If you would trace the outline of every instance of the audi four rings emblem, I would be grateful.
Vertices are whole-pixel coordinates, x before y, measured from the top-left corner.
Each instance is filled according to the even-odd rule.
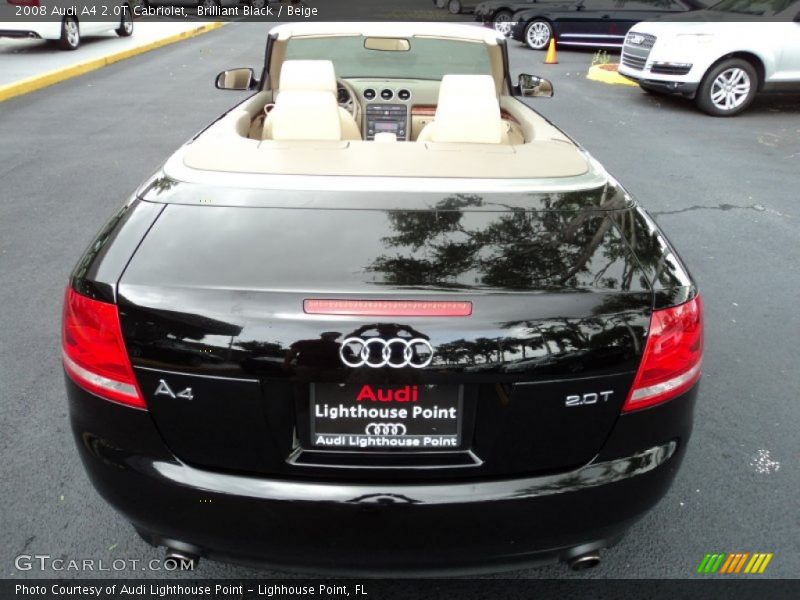
[[[367,425],[365,429],[365,433],[370,436],[389,435],[406,435],[407,429],[405,425],[401,423],[378,423],[372,422]]]
[[[433,348],[429,342],[422,338],[416,338],[406,339],[397,337],[387,340],[375,337],[375,338],[364,339],[356,337],[348,337],[342,343],[339,351],[342,362],[346,365],[354,368],[364,366],[375,368],[380,368],[387,366],[394,368],[410,367],[415,368],[423,368],[428,366],[433,358]],[[348,356],[347,350],[351,352],[352,356]]]

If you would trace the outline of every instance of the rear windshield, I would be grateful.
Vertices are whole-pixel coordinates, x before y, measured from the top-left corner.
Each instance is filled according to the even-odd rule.
[[[287,43],[286,60],[305,59],[316,60],[323,59],[332,60],[337,75],[344,78],[361,77],[398,78],[436,80],[441,80],[445,74],[491,74],[491,67],[486,44],[479,42],[413,37],[408,39],[410,46],[409,51],[385,51],[365,49],[365,38],[361,36],[326,36],[322,37],[292,38]]]

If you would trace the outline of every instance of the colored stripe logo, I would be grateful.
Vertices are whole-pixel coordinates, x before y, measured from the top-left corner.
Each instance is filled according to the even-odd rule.
[[[754,553],[740,552],[738,553],[707,553],[697,567],[697,574],[762,574],[766,569],[773,556],[773,553]]]

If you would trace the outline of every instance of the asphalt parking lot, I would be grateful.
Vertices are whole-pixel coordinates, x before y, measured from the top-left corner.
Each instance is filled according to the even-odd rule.
[[[531,100],[536,108],[590,150],[649,210],[679,250],[700,285],[706,309],[706,347],[703,382],[691,448],[670,494],[592,571],[575,575],[562,566],[541,567],[502,575],[506,577],[692,577],[705,552],[774,552],[766,577],[797,577],[800,572],[799,462],[800,382],[796,343],[800,329],[797,307],[800,287],[800,97],[760,98],[746,114],[734,119],[714,119],[697,112],[688,101],[648,96],[635,87],[605,85],[584,78],[593,53],[559,51],[559,65],[542,65],[544,56],[511,43],[512,71],[542,74],[555,82],[556,98]],[[13,559],[20,554],[45,554],[66,559],[147,560],[164,556],[144,543],[93,491],[79,461],[69,429],[60,362],[59,331],[61,300],[68,273],[97,230],[125,198],[176,147],[244,96],[213,90],[214,75],[226,67],[261,66],[266,28],[265,24],[232,24],[203,36],[176,44],[0,104],[0,175],[2,194],[0,211],[0,441],[3,461],[0,566],[1,577],[159,577],[165,573],[136,570],[73,573],[17,571]],[[268,577],[276,574],[202,561],[196,574],[202,577]]]

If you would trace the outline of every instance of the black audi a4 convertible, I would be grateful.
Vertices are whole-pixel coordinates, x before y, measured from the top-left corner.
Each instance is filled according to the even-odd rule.
[[[575,569],[589,567],[667,492],[687,449],[703,351],[701,296],[679,256],[647,213],[588,153],[531,108],[553,93],[549,81],[524,73],[512,84],[503,35],[463,24],[283,24],[269,32],[263,69],[232,69],[217,76],[216,87],[253,92],[167,159],[108,222],[79,261],[67,286],[63,320],[63,357],[72,426],[80,455],[95,489],[150,543],[193,562],[199,557],[315,572],[392,574],[488,571],[559,559]]]

